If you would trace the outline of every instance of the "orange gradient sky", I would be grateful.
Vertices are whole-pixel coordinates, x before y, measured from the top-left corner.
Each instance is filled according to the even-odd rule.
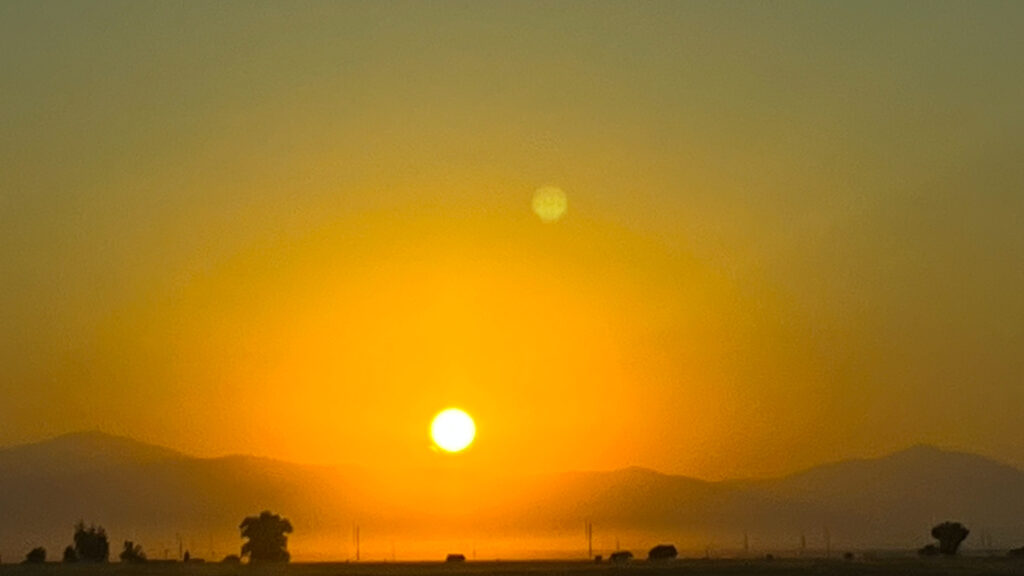
[[[297,461],[391,468],[458,464],[492,472],[619,468],[633,464],[708,478],[780,474],[827,460],[883,453],[920,442],[959,447],[1024,465],[1024,267],[1024,146],[1023,7],[1013,3],[485,3],[381,3],[53,4],[18,1],[0,5],[0,445],[27,442],[68,431],[97,428],[203,455],[245,452]],[[475,417],[479,433],[471,450],[453,457],[430,450],[429,419],[448,405],[463,408]],[[566,191],[569,209],[559,222],[544,223],[530,210],[535,189],[551,184]]]

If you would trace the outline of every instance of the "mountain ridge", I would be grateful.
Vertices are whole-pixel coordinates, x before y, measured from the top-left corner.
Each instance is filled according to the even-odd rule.
[[[712,484],[752,483],[781,480],[824,469],[851,464],[886,461],[922,454],[964,457],[997,465],[1022,473],[1024,471],[1013,464],[991,457],[963,450],[947,448],[925,443],[917,443],[904,448],[878,456],[860,456],[827,461],[782,474],[763,476],[728,478],[712,480],[690,475],[667,472],[640,465],[632,465],[605,470],[571,470],[559,472],[546,472],[534,474],[540,476],[569,475],[651,475],[669,478],[682,478]],[[97,429],[70,432],[36,441],[10,445],[0,446],[0,459],[7,454],[52,446],[97,445],[107,444],[107,448],[119,446],[132,448],[136,453],[162,454],[166,459],[186,459],[210,462],[247,460],[259,462],[274,463],[313,469],[346,470],[366,469],[358,465],[346,464],[312,464],[247,453],[232,453],[214,456],[201,456],[158,444],[142,441],[129,436],[104,432]]]

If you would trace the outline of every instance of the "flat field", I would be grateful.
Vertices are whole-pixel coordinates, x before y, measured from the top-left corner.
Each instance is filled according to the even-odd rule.
[[[1024,559],[965,557],[952,559],[936,558],[905,558],[870,560],[804,560],[780,559],[772,560],[682,559],[674,561],[652,563],[637,561],[627,565],[598,564],[583,562],[467,562],[463,564],[423,563],[345,563],[293,564],[278,566],[245,566],[217,564],[178,564],[154,563],[139,565],[4,565],[0,566],[0,576],[331,576],[688,576],[741,575],[790,576],[812,575],[973,576],[1024,576]]]

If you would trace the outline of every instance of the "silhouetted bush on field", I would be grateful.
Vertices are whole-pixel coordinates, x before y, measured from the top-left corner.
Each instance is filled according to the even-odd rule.
[[[659,544],[651,549],[648,554],[648,560],[653,561],[671,560],[678,558],[678,551],[674,545]]]
[[[131,541],[125,541],[124,544],[123,550],[120,555],[121,562],[137,564],[146,562],[147,558],[141,546],[136,544]]]
[[[633,554],[628,551],[618,551],[611,554],[609,558],[611,563],[618,564],[624,564],[630,562],[633,558]]]
[[[46,549],[42,547],[36,547],[26,554],[24,562],[26,564],[40,564],[45,563],[47,554]]]
[[[1008,556],[1016,558],[1024,558],[1024,545],[1022,547],[1010,550],[1008,553]]]

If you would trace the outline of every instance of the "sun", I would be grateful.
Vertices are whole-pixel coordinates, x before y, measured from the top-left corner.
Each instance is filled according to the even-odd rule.
[[[442,411],[435,416],[431,424],[431,436],[435,444],[444,451],[452,453],[459,452],[467,448],[474,440],[476,433],[476,427],[472,418],[465,411],[455,408],[449,408]]]

